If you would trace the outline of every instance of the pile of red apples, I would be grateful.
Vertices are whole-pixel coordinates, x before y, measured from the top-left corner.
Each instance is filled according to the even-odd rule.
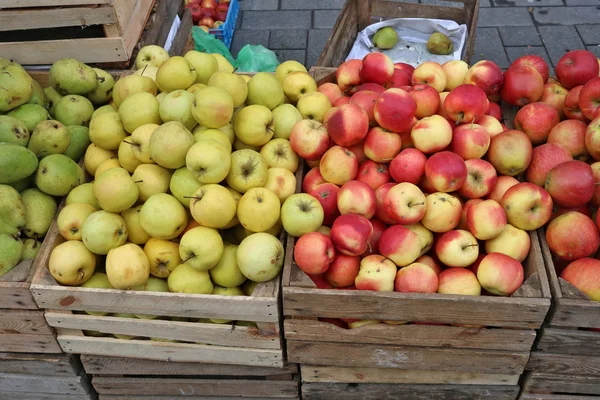
[[[568,263],[561,276],[595,300],[600,300],[600,261],[594,259],[600,245],[599,222],[591,218],[600,201],[600,127],[600,91],[599,60],[589,51],[577,50],[565,54],[556,67],[557,79],[550,79],[548,66],[542,58],[532,55],[519,58],[503,73],[495,63],[484,59],[470,67],[463,61],[452,61],[442,65],[428,61],[415,68],[407,64],[392,62],[385,54],[371,53],[362,60],[348,60],[336,70],[336,83],[322,83],[317,90],[326,95],[332,107],[324,113],[323,121],[303,120],[294,125],[290,139],[292,149],[306,161],[309,167],[302,184],[303,191],[317,198],[324,211],[324,226],[319,231],[307,233],[297,239],[294,251],[295,262],[320,288],[450,294],[511,296],[524,282],[523,264],[531,248],[529,232],[547,226],[546,235],[552,254]],[[503,124],[500,102],[520,107],[511,130]]]

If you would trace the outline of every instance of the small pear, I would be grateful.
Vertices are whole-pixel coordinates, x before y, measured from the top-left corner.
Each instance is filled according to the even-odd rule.
[[[84,155],[88,147],[91,143],[89,136],[89,129],[84,126],[72,125],[74,126],[66,126],[70,134],[70,143],[68,148],[63,154],[70,158],[76,162],[79,162]]]
[[[30,150],[39,157],[44,157],[53,154],[60,154],[66,151],[70,144],[70,138],[71,136],[66,126],[59,122],[54,120],[47,121],[44,121],[38,124],[32,133],[28,146],[29,150]]]
[[[33,239],[26,238],[23,242],[23,252],[21,258],[22,260],[35,259],[41,247],[42,243],[43,242]]]
[[[26,209],[21,196],[15,189],[7,185],[0,185],[0,234],[4,233],[17,236],[25,226],[26,222]]]
[[[24,190],[21,195],[26,211],[26,221],[24,233],[29,237],[36,239],[45,236],[49,228],[57,209],[57,204],[55,198],[48,195],[35,188]]]
[[[20,145],[26,147],[29,141],[30,137],[30,133],[25,124],[21,121],[15,118],[8,116],[0,115],[0,142],[6,142]]]
[[[430,53],[440,55],[447,55],[453,53],[453,44],[449,37],[439,32],[434,32],[429,38],[427,42],[427,49]]]
[[[111,75],[105,71],[97,68],[93,68],[97,75],[98,83],[96,89],[87,95],[88,99],[95,104],[104,104],[108,102],[112,99],[112,92],[115,81]]]
[[[52,119],[50,115],[46,109],[42,106],[37,104],[24,104],[6,114],[23,122],[29,131],[31,134],[38,124],[44,121]]]
[[[398,35],[395,29],[391,27],[384,27],[376,32],[374,36],[372,41],[375,47],[382,50],[392,49],[398,42]]]
[[[22,257],[23,251],[23,242],[11,235],[4,233],[0,233],[0,277],[10,271],[18,264]]]
[[[37,80],[32,80],[32,93],[31,97],[28,102],[28,104],[36,104],[45,107],[48,105],[48,100],[43,88]]]

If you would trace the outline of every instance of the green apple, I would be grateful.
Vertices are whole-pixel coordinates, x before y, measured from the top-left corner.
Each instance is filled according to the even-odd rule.
[[[182,167],[186,164],[186,154],[195,142],[193,135],[188,131],[182,123],[175,121],[171,121],[163,124],[154,131],[150,138],[149,143],[150,157],[156,163],[166,168],[175,169]]]
[[[234,108],[241,107],[245,102],[248,95],[248,85],[241,75],[225,73],[223,72],[215,72],[210,78],[208,82],[208,87],[219,87],[225,89],[232,97],[234,104]]]
[[[260,105],[252,105],[243,108],[236,113],[234,120],[234,130],[238,138],[244,143],[255,146],[261,146],[268,142],[273,136],[274,132],[272,127],[273,121],[273,113],[267,107]]]
[[[196,120],[193,118],[191,110],[195,98],[193,94],[185,90],[177,90],[166,94],[160,103],[159,110],[160,117],[163,122],[176,121],[182,123],[188,130],[192,130],[197,124]]]
[[[208,272],[204,271],[200,271],[187,264],[178,265],[169,276],[168,281],[169,290],[174,293],[201,294],[211,294],[213,290],[213,286]]]
[[[187,211],[176,198],[168,194],[162,193],[158,193],[151,196],[144,204],[140,212],[140,223],[142,227],[151,237],[168,240],[176,238],[186,227],[188,220]]]
[[[299,237],[306,233],[317,231],[323,223],[324,215],[324,211],[318,200],[314,197],[305,193],[299,193],[291,196],[285,201],[281,209],[281,219],[284,229],[290,234],[294,236]]]
[[[250,79],[248,83],[248,104],[250,105],[255,104],[262,105],[271,110],[284,103],[284,94],[281,82],[277,80],[277,78],[271,74],[264,72],[260,72]]]
[[[165,61],[169,59],[169,55],[167,51],[163,48],[159,46],[155,45],[148,45],[141,48],[138,53],[135,60],[135,66],[138,70],[142,69],[147,65],[156,67],[160,67]]]
[[[121,118],[119,113],[107,113],[96,117],[91,120],[88,134],[91,142],[103,149],[108,150],[117,150],[121,142],[127,135]]]
[[[201,183],[205,184],[218,183],[227,177],[231,166],[231,153],[224,146],[212,139],[205,139],[193,145],[189,150],[186,156],[186,162],[187,168],[191,170],[195,178]]]
[[[277,138],[289,139],[292,129],[296,123],[303,119],[302,115],[297,108],[290,104],[282,104],[272,110],[273,116],[273,124],[274,136]]]
[[[151,195],[158,193],[167,193],[172,173],[170,170],[155,164],[140,164],[135,170],[132,176],[132,178],[139,190],[139,200],[145,202]]]
[[[185,90],[196,82],[196,71],[184,57],[178,56],[174,56],[167,60],[159,67],[156,78],[156,84],[161,92],[171,92],[180,89]]]
[[[118,112],[124,127],[127,132],[131,133],[140,126],[147,124],[161,124],[161,122],[159,111],[159,103],[154,95],[146,92],[143,92],[131,95],[126,98],[119,107]]]
[[[133,179],[125,169],[121,168],[111,168],[100,174],[93,183],[93,193],[99,204],[103,210],[115,213],[119,213],[126,210],[134,205],[137,201],[139,197],[139,190]]]
[[[254,187],[263,187],[267,178],[267,165],[263,157],[257,151],[246,149],[234,151],[231,155],[231,167],[226,178],[227,184],[233,189],[241,193],[244,193]]]
[[[224,89],[219,87],[208,87],[200,89],[196,94],[192,109],[192,114],[198,123],[209,128],[219,128],[227,125],[230,121],[233,115],[234,104],[233,99],[229,93]]]
[[[208,271],[217,265],[222,256],[224,247],[222,239],[217,230],[201,226],[188,230],[182,237],[180,241],[179,252],[184,265],[188,265],[198,271]]]
[[[210,54],[204,53],[194,50],[190,50],[183,56],[188,62],[196,71],[196,82],[198,83],[207,84],[209,79],[213,74],[219,70],[219,66],[217,60],[214,56]]]

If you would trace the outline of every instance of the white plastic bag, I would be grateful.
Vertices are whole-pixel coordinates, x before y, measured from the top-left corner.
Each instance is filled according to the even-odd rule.
[[[399,18],[384,21],[370,25],[360,32],[346,60],[355,59],[361,59],[372,51],[379,51],[389,56],[394,63],[403,62],[416,66],[427,61],[434,61],[441,64],[453,60],[460,60],[468,33],[466,24],[459,25],[455,21],[449,20],[414,18]],[[454,53],[447,55],[437,55],[429,53],[426,48],[426,44],[429,37],[433,32],[441,32],[450,38],[453,43]],[[374,47],[371,39],[380,28],[391,26],[397,31],[399,40],[394,48],[387,50],[379,50]]]

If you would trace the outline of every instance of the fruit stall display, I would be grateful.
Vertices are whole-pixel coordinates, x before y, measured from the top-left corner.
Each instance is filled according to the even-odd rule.
[[[211,34],[225,43],[228,48],[231,46],[236,23],[239,12],[239,5],[238,0],[186,0],[186,7],[190,9],[192,18],[194,23],[206,32]]]
[[[368,26],[376,22],[398,18],[424,18],[450,20],[466,25],[468,30],[463,59],[468,63],[474,52],[479,6],[479,0],[450,0],[443,5],[421,4],[398,1],[374,0],[347,0],[340,14],[316,65],[322,67],[337,67],[345,61],[359,33]]]
[[[196,364],[184,377],[158,377],[140,372],[135,379],[114,376],[113,361],[103,373],[94,374],[92,383],[101,396],[146,395],[149,389],[157,396],[181,395],[180,388],[213,386],[211,396],[224,397],[249,393],[255,396],[290,397],[298,392],[298,382],[292,379],[296,367],[285,364],[280,327],[280,275],[284,259],[284,237],[280,220],[287,212],[280,206],[295,192],[298,160],[287,138],[293,124],[302,118],[303,109],[284,103],[284,89],[291,94],[297,87],[284,79],[288,71],[282,69],[278,75],[260,73],[253,76],[238,75],[224,57],[192,51],[174,58],[155,47],[140,50],[136,63],[138,70],[122,74],[113,85],[111,103],[97,110],[89,123],[90,144],[83,158],[89,181],[71,192],[59,209],[58,217],[49,228],[50,245],[43,247],[36,262],[31,291],[51,327],[56,329],[58,343],[66,353],[89,355],[82,365],[95,364],[92,355]],[[222,379],[211,374],[207,364],[241,366]],[[303,78],[316,82],[304,69]],[[144,378],[145,390],[138,384]]]

